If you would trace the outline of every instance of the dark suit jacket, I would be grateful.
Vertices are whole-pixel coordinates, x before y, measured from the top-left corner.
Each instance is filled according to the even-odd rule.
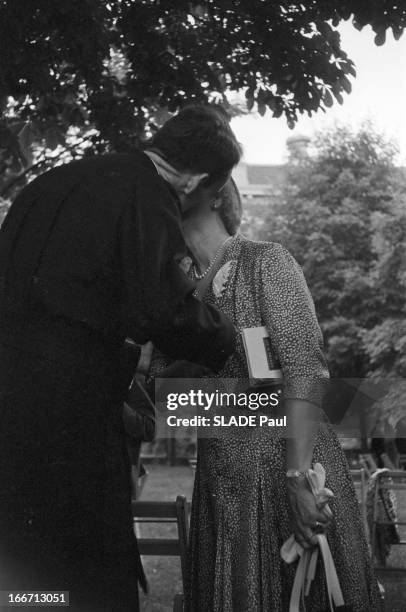
[[[1,589],[69,589],[72,609],[119,609],[137,610],[137,579],[146,586],[132,528],[129,468],[122,419],[122,405],[127,392],[128,372],[121,365],[120,349],[127,336],[140,344],[150,339],[166,354],[219,369],[234,346],[234,328],[216,311],[191,296],[193,285],[176,265],[185,251],[177,198],[162,181],[148,157],[138,152],[131,155],[114,155],[87,159],[50,170],[27,186],[14,202],[0,231],[0,564],[8,569],[8,575],[2,575]]]
[[[136,152],[130,155],[116,155],[90,158],[56,168],[44,174],[24,189],[12,206],[0,230],[0,317],[11,313],[30,318],[37,312],[78,322],[92,329],[109,341],[121,343],[128,336],[140,344],[150,339],[166,354],[174,358],[188,359],[219,370],[234,347],[234,329],[214,308],[205,306],[191,295],[194,285],[179,269],[178,262],[186,251],[180,225],[179,204],[175,194],[159,176],[153,164],[145,154]]]

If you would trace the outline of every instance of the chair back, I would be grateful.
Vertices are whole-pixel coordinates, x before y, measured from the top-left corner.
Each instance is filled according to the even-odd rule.
[[[139,551],[141,555],[164,556],[180,556],[183,589],[185,588],[187,561],[187,546],[189,531],[189,504],[184,496],[178,495],[175,501],[141,501],[133,500],[132,507],[133,518],[135,525],[145,523],[176,523],[177,527],[177,538],[151,538],[137,537]]]

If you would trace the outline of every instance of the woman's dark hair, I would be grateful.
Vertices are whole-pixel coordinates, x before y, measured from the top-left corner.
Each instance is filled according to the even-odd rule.
[[[229,125],[228,118],[224,110],[213,106],[193,105],[184,108],[176,115],[171,118],[161,127],[148,144],[148,148],[157,150],[178,170],[188,170],[198,173],[209,173],[208,184],[211,184],[222,179],[226,180],[228,173],[239,162],[241,155],[241,148]]]
[[[240,227],[242,218],[242,202],[240,194],[236,184],[233,178],[230,178],[221,191],[219,195],[221,205],[217,210],[224,225],[227,232],[231,235],[235,235]]]

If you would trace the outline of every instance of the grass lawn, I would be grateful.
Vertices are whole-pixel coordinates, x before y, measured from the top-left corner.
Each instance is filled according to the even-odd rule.
[[[141,595],[141,612],[171,612],[174,595],[182,591],[180,568],[180,562],[178,558],[170,557],[144,557],[143,561],[150,588],[149,596]],[[141,498],[151,500],[174,500],[178,494],[184,494],[190,501],[192,492],[194,475],[191,469],[186,466],[169,467],[164,465],[151,465],[147,465],[148,477]],[[378,577],[384,586],[386,594],[386,612],[406,612],[406,572],[393,573],[383,572]],[[141,525],[140,532],[143,536],[154,537],[170,537],[176,534],[176,527],[172,525]],[[393,551],[389,560],[389,565],[406,567],[406,546],[393,547]],[[399,518],[406,522],[406,493],[397,492]],[[402,533],[403,539],[406,539],[406,533]]]

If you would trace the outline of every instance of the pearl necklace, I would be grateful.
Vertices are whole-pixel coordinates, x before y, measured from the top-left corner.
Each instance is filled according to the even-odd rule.
[[[200,273],[197,272],[195,263],[193,263],[193,273],[196,280],[202,280],[211,271],[219,256],[227,242],[231,240],[234,236],[229,236],[220,246],[216,252],[212,260],[210,261],[208,266],[204,272]]]

